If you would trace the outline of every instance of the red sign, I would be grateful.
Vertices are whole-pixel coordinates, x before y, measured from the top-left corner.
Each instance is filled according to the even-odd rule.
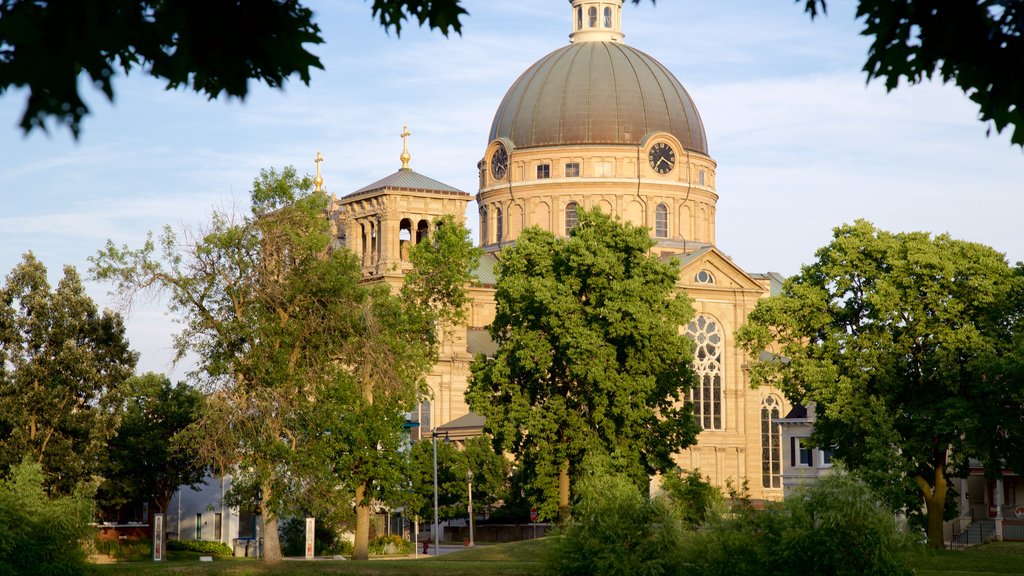
[[[538,518],[538,512],[537,510],[534,506],[530,511],[530,521],[533,522],[537,522]]]

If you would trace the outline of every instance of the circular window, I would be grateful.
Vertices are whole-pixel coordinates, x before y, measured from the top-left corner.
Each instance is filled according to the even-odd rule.
[[[699,283],[714,284],[714,277],[709,271],[705,270],[701,270],[696,274],[695,279],[696,282]]]

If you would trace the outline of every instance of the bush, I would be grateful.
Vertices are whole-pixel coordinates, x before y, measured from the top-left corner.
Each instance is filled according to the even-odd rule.
[[[151,543],[147,541],[127,541],[123,542],[118,540],[101,540],[97,538],[93,541],[91,553],[103,554],[115,559],[125,561],[143,561],[152,558],[152,550]]]
[[[723,504],[723,497],[721,491],[702,476],[698,470],[687,472],[670,472],[663,475],[661,486],[671,505],[679,515],[681,520],[689,527],[694,528],[701,526],[716,516]]]
[[[328,556],[339,555],[350,555],[352,548],[351,542],[342,539],[334,528],[319,520],[315,523],[314,538],[315,554]],[[305,556],[305,518],[291,518],[281,523],[280,531],[282,551],[285,556]]]
[[[573,509],[573,522],[562,534],[546,560],[550,571],[566,576],[614,575],[618,576],[670,574],[678,564],[676,554],[682,537],[681,522],[664,499],[647,499],[635,484],[624,475],[608,475],[592,474],[584,477],[577,485],[577,501]]]
[[[93,507],[91,498],[81,493],[72,496],[48,497],[43,490],[43,475],[41,465],[26,461],[11,469],[9,477],[0,482],[0,576],[20,576],[37,575],[57,576],[79,574],[85,570],[85,553],[82,543],[90,533],[88,524],[92,517]]]
[[[793,493],[783,502],[761,511],[743,507],[688,539],[683,549],[683,562],[694,568],[694,573],[703,576],[739,576],[767,574],[801,576],[808,574],[901,576],[913,573],[906,565],[907,540],[896,528],[892,513],[883,507],[869,488],[862,482],[845,473],[834,473],[818,480],[815,484]]]
[[[369,543],[368,547],[370,555],[399,555],[412,554],[414,551],[414,544],[397,535],[384,535],[373,539]]]
[[[223,543],[215,541],[185,540],[168,540],[166,543],[166,550],[171,551],[185,551],[198,553],[206,555],[229,557],[233,555],[233,552],[229,546]]]

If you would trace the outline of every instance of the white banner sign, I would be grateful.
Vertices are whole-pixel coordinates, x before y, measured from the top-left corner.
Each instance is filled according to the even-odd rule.
[[[314,546],[315,522],[315,518],[311,517],[306,517],[306,533],[305,556],[306,559],[312,559],[315,553]]]
[[[164,525],[164,514],[155,514],[153,518],[153,561],[162,561],[164,558],[164,538],[165,534]]]

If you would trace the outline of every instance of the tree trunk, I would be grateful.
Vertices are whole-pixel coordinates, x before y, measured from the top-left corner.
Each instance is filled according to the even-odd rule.
[[[268,564],[277,564],[282,560],[282,556],[279,538],[277,518],[271,510],[270,505],[271,489],[268,481],[261,488],[261,499],[260,504],[262,537],[263,541],[263,560]]]
[[[370,507],[368,503],[364,502],[366,495],[366,484],[362,483],[356,488],[355,495],[356,524],[355,529],[353,552],[353,560],[368,560],[368,548],[370,517]]]
[[[945,462],[945,455],[935,467],[934,486],[930,485],[922,476],[916,476],[915,480],[921,490],[925,500],[927,512],[927,546],[934,549],[944,549],[943,522],[948,487],[944,468]]]
[[[558,516],[558,524],[561,526],[566,526],[571,518],[570,495],[569,461],[565,460],[562,465],[559,472],[559,493]]]

